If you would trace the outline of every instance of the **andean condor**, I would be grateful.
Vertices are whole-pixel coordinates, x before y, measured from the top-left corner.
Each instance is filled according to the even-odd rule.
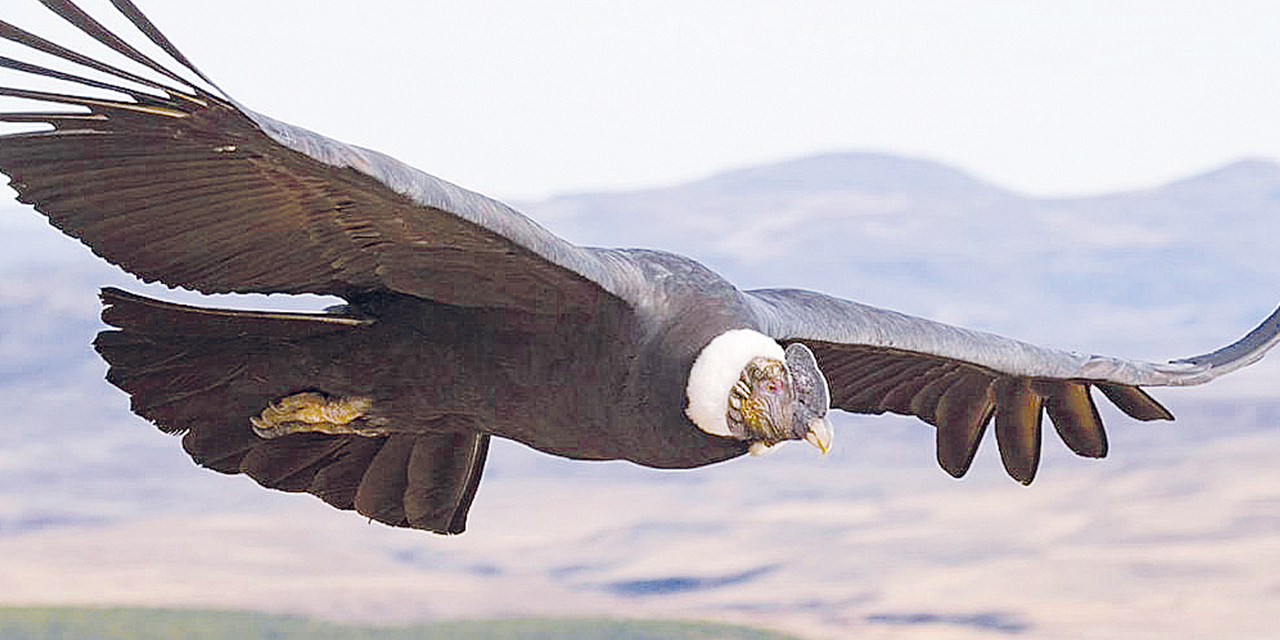
[[[1280,310],[1243,339],[1211,353],[1160,364],[1057,351],[800,290],[740,290],[696,261],[659,251],[574,246],[497,201],[449,184],[377,152],[351,146],[253,112],[222,93],[128,0],[111,0],[141,33],[173,59],[169,67],[143,54],[67,0],[41,0],[65,20],[155,76],[131,73],[0,21],[0,36],[112,81],[0,56],[0,66],[114,94],[117,98],[0,86],[0,95],[57,105],[54,111],[0,112],[0,121],[47,126],[0,137],[0,166],[21,198],[107,260],[146,280],[206,292],[322,294],[342,297],[348,304],[325,313],[252,312],[184,306],[105,288],[103,320],[116,329],[100,332],[94,346],[110,365],[108,380],[132,396],[132,409],[166,431],[185,433],[184,446],[198,464],[226,473],[245,473],[269,488],[315,494],[330,504],[392,525],[461,533],[493,436],[513,439],[550,454],[581,459],[621,459],[655,468],[698,467],[801,438],[826,451],[831,443],[828,407],[856,413],[909,413],[936,427],[937,460],[952,476],[964,475],[991,420],[1005,468],[1018,481],[1030,484],[1037,470],[1044,413],[1073,452],[1099,458],[1108,450],[1092,389],[1138,420],[1172,418],[1141,386],[1200,384],[1257,360],[1280,336]]]

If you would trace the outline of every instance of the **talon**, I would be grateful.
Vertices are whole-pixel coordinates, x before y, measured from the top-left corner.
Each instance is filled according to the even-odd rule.
[[[303,392],[288,396],[268,405],[259,415],[249,419],[256,435],[263,438],[272,438],[293,433],[308,432],[330,434],[351,434],[365,436],[379,436],[388,434],[386,429],[376,425],[376,421],[362,419],[372,407],[372,399],[365,396],[333,397],[317,392]]]

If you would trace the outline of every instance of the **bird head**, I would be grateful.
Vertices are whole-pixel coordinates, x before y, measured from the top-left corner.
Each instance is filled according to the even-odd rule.
[[[754,331],[740,329],[726,332],[712,340],[700,353],[691,370],[687,390],[689,403],[685,413],[702,431],[748,441],[752,454],[762,454],[785,440],[806,440],[825,453],[830,449],[833,431],[826,416],[829,405],[829,394],[826,382],[811,351],[801,343],[793,343],[784,350],[773,339]]]

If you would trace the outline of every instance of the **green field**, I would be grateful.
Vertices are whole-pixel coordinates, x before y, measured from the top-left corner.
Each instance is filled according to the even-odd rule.
[[[253,613],[192,610],[0,607],[0,640],[126,639],[130,640],[207,639],[265,640],[314,639],[318,640],[335,639],[397,640],[401,639],[482,640],[799,640],[794,636],[716,623],[603,619],[523,619],[443,622],[402,627],[379,627],[336,624],[296,617]]]

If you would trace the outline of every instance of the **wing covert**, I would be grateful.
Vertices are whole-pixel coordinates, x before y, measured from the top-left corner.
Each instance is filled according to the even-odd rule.
[[[1042,416],[1047,413],[1060,437],[1078,455],[1101,458],[1107,454],[1107,439],[1090,389],[1096,388],[1127,415],[1139,420],[1172,419],[1172,415],[1139,387],[1201,384],[1257,360],[1280,340],[1280,309],[1240,341],[1211,353],[1161,364],[1050,349],[988,333],[974,331],[807,291],[775,289],[744,292],[763,332],[783,342],[802,341],[813,350],[830,386],[833,407],[856,413],[896,413],[916,416],[936,427],[938,464],[958,478],[967,471],[984,432],[994,418],[1001,456],[1008,474],[1027,485],[1033,480],[1039,460]]]

